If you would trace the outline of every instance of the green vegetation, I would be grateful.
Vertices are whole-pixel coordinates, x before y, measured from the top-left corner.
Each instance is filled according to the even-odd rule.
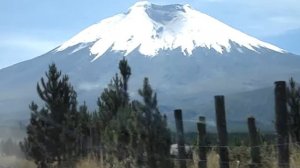
[[[37,93],[45,105],[39,106],[33,101],[29,106],[31,113],[30,121],[26,128],[27,136],[19,145],[11,139],[0,142],[1,152],[0,163],[8,167],[19,167],[24,163],[23,167],[54,168],[86,168],[90,167],[111,168],[167,168],[178,167],[179,163],[175,156],[170,156],[170,150],[171,144],[176,142],[176,134],[171,132],[167,125],[167,117],[159,111],[157,96],[151,87],[149,78],[145,78],[138,92],[140,100],[132,100],[129,95],[129,82],[131,75],[131,69],[126,59],[122,59],[119,63],[119,71],[112,79],[97,100],[98,107],[96,111],[90,112],[85,102],[82,105],[78,105],[76,92],[71,84],[67,75],[63,75],[57,68],[55,64],[51,64],[45,78],[43,77],[37,85]],[[292,78],[287,91],[287,100],[289,120],[289,127],[287,131],[292,138],[290,157],[290,166],[300,166],[299,146],[300,136],[300,90]],[[231,167],[245,168],[249,166],[255,155],[251,149],[248,133],[230,133],[228,138],[229,160]],[[260,155],[259,160],[261,167],[277,167],[277,160],[278,146],[276,142],[277,135],[273,133],[264,133],[258,132],[255,139]],[[207,133],[205,148],[208,152],[207,161],[208,168],[219,168],[218,137],[216,133]],[[192,147],[192,154],[186,155],[187,167],[192,168],[198,166],[198,152],[199,146],[197,141],[198,133],[185,133],[185,142]]]
[[[30,104],[31,116],[30,122],[27,128],[27,136],[24,141],[20,145],[22,150],[28,158],[34,160],[38,167],[44,168],[48,167],[55,162],[61,167],[66,167],[65,164],[72,165],[72,163],[64,163],[68,160],[73,160],[84,152],[77,148],[80,144],[80,139],[84,133],[82,129],[84,122],[79,122],[85,119],[82,116],[83,112],[77,111],[77,95],[69,81],[68,75],[61,76],[61,72],[57,70],[55,64],[49,65],[49,70],[46,74],[47,80],[41,77],[41,82],[37,86],[37,91],[40,98],[44,101],[45,105],[40,110],[38,105],[33,102]]]
[[[171,135],[167,125],[167,119],[159,111],[157,105],[157,97],[150,84],[149,79],[145,78],[143,86],[138,92],[143,101],[131,100],[128,93],[128,84],[131,74],[131,69],[124,58],[119,64],[120,74],[115,75],[108,86],[99,97],[98,102],[99,110],[94,112],[90,113],[85,103],[79,108],[77,102],[77,95],[69,81],[68,76],[64,75],[62,76],[54,64],[49,66],[49,70],[46,74],[46,79],[42,78],[40,82],[37,86],[37,91],[39,96],[45,103],[44,107],[40,108],[33,101],[30,105],[31,115],[30,123],[27,127],[27,137],[20,144],[21,149],[29,160],[33,160],[38,168],[44,168],[55,166],[59,168],[74,167],[77,162],[82,158],[89,156],[93,156],[96,160],[102,161],[106,167],[138,167],[142,166],[151,168],[162,167],[171,167],[171,163],[168,159],[171,142]]]

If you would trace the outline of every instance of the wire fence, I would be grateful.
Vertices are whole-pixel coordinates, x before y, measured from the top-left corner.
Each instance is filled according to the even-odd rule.
[[[227,145],[229,146],[209,145],[205,146],[197,145],[186,145],[183,147],[189,146],[197,149],[198,148],[209,148],[213,151],[217,151],[218,148],[236,148],[241,147],[248,148],[249,150],[250,147],[259,148],[264,149],[262,148],[270,147],[274,149],[275,155],[274,160],[272,160],[272,164],[277,165],[278,165],[276,158],[276,147],[278,147],[284,145],[288,145],[293,149],[299,149],[297,150],[292,150],[291,154],[300,156],[300,145],[299,147],[300,142],[290,142],[292,143],[278,144],[265,144],[254,146],[233,146]],[[264,166],[265,163],[258,163],[252,162],[249,160],[245,160],[245,158],[241,159],[243,160],[237,159],[232,159],[228,162],[222,162],[219,160],[213,160],[217,162],[214,164],[229,164],[238,168],[243,167],[250,166],[248,165]],[[185,161],[191,165],[195,164],[196,165],[201,162],[207,162],[210,160],[199,160],[197,156],[197,155],[192,157],[188,157],[181,159],[176,156],[163,158],[164,160],[168,160],[173,162],[177,164],[177,162],[184,161]],[[104,149],[108,146],[103,145],[100,145],[96,146],[89,146],[88,149],[98,151],[102,149]],[[299,168],[300,166],[300,165],[294,165],[290,163],[290,168]],[[139,160],[139,161],[144,162],[148,162],[148,160],[144,159],[143,160]],[[85,157],[82,157],[77,160],[73,160],[75,161],[85,159]],[[218,158],[219,156],[216,152],[214,156]],[[279,165],[285,166],[283,165],[289,165],[289,164],[283,163]],[[68,160],[65,162],[71,162],[72,160]],[[193,153],[197,150],[193,149]],[[180,146],[178,147],[182,147],[184,146]],[[0,162],[0,166],[1,168],[1,164]],[[299,162],[300,164],[300,159]]]
[[[207,148],[214,150],[216,150],[222,148],[235,148],[239,146],[229,145],[224,146],[220,145],[192,145],[178,146],[177,144],[177,151],[179,147],[180,148],[190,147],[192,151],[195,151],[196,149]],[[282,146],[289,146],[294,147],[298,149],[300,149],[300,146],[299,147],[300,142],[290,142],[292,143],[274,144],[265,144],[252,146],[248,145],[243,147],[250,148],[265,148],[267,147],[274,148],[275,150],[273,151],[277,152],[276,150],[275,148]],[[50,119],[37,113],[39,119],[50,125],[54,127],[63,128],[66,133],[74,135],[78,133],[73,129],[69,129],[65,127],[61,124],[57,123]],[[264,163],[258,163],[247,161],[242,161],[238,159],[234,160],[232,160],[228,162],[224,162],[218,161],[218,164],[235,164],[240,166],[241,165],[250,165],[248,164],[257,165],[261,165]],[[206,162],[205,160],[200,161],[196,158],[177,158],[177,156],[171,157],[171,154],[170,157],[168,156],[164,158],[164,159],[175,162],[183,161],[192,162]],[[104,149],[108,148],[108,146],[100,145],[92,145],[84,147],[89,151],[94,151],[98,152]],[[194,124],[201,122],[199,120],[185,119],[187,120],[182,120],[182,122],[188,122]],[[261,125],[265,125],[267,126],[274,125],[274,122],[258,122],[260,126]],[[206,121],[206,124],[210,126],[216,126],[213,121]],[[294,154],[299,154],[300,157],[300,150],[299,151],[293,151]],[[287,165],[289,164],[283,163],[279,165]],[[170,122],[174,121],[175,122],[177,120],[169,120]],[[144,162],[148,160],[140,160]],[[218,154],[215,155],[218,156]],[[67,160],[70,161],[72,160]]]

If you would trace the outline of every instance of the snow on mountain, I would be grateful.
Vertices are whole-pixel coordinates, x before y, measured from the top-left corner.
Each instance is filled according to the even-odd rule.
[[[87,28],[57,48],[36,58],[0,70],[0,114],[7,119],[23,119],[29,117],[28,105],[32,100],[42,104],[36,93],[36,85],[47,70],[49,64],[54,62],[63,73],[68,75],[72,84],[77,92],[79,102],[86,101],[91,111],[96,109],[96,100],[118,70],[119,60],[126,56],[133,73],[129,82],[129,92],[131,100],[139,98],[137,91],[142,85],[144,77],[148,77],[153,88],[157,92],[160,108],[164,112],[170,112],[177,107],[183,109],[185,118],[195,119],[200,115],[204,115],[210,120],[214,119],[213,95],[222,94],[226,95],[227,115],[228,119],[236,121],[244,121],[247,116],[259,117],[262,121],[269,120],[274,117],[272,92],[273,82],[277,80],[287,80],[291,77],[300,82],[300,57],[267,43],[261,41],[232,28],[209,16],[193,9],[188,5],[169,5],[161,6],[152,4],[146,1],[142,1],[129,8],[128,12],[111,17]],[[266,90],[256,90],[262,88],[271,88]]]
[[[79,48],[89,46],[91,54],[94,55],[93,61],[101,56],[110,49],[117,52],[121,52],[127,55],[137,48],[140,53],[147,56],[156,56],[160,50],[172,50],[178,48],[186,55],[191,55],[195,48],[202,47],[213,49],[220,53],[226,52],[230,52],[231,48],[231,41],[241,46],[254,51],[258,48],[267,48],[279,52],[284,52],[284,50],[270,44],[258,40],[232,28],[213,18],[192,8],[188,5],[171,5],[161,6],[152,4],[147,1],[140,1],[131,7],[127,13],[121,14],[111,17],[89,27],[78,34],[71,39],[60,46],[56,51],[62,51],[70,47],[80,44]]]

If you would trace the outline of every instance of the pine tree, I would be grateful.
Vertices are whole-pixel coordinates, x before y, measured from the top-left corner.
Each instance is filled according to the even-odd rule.
[[[79,121],[77,137],[77,154],[80,155],[82,156],[80,157],[86,156],[88,153],[89,142],[90,132],[90,128],[91,116],[88,110],[86,103],[84,101],[84,104],[79,107]]]
[[[38,107],[33,101],[29,107],[31,111],[31,114],[30,123],[27,127],[27,136],[24,140],[24,141],[20,143],[20,147],[21,149],[24,153],[27,158],[27,159],[34,160],[38,168],[47,168],[49,164],[49,163],[53,162],[50,159],[49,155],[49,151],[47,150],[48,146],[48,140],[46,136],[45,137],[46,131],[45,129],[46,125],[45,119],[48,117],[47,110],[43,109],[40,111],[38,111]]]
[[[70,87],[70,92],[66,88],[66,92],[72,93],[68,95],[71,97],[65,99],[69,99],[70,104],[69,108],[65,114],[64,116],[65,118],[62,124],[61,142],[65,145],[64,148],[65,152],[64,165],[68,165],[70,167],[74,167],[73,165],[75,164],[74,160],[76,160],[80,155],[81,151],[77,148],[79,144],[78,140],[78,136],[80,136],[79,131],[80,131],[79,127],[80,123],[80,116],[78,111],[77,110],[77,101],[76,99],[77,95],[75,91],[74,92],[72,87]]]
[[[106,153],[108,156],[105,161],[110,164],[112,168],[116,161],[121,162],[124,167],[132,167],[133,164],[135,164],[133,143],[134,145],[137,137],[135,129],[136,117],[132,109],[128,93],[128,83],[131,73],[131,69],[128,64],[124,57],[119,64],[119,69],[121,77],[117,74],[115,76],[111,81],[111,82],[108,86],[103,92],[98,100],[99,110],[99,116],[101,120],[101,126],[103,131],[102,138],[101,138],[105,146]]]
[[[140,132],[142,140],[143,141],[145,150],[147,154],[147,163],[148,167],[152,168],[159,167],[167,167],[171,166],[167,159],[170,149],[171,141],[171,137],[169,129],[167,127],[167,119],[165,115],[163,116],[159,111],[157,105],[157,97],[156,93],[154,93],[152,88],[147,77],[144,80],[143,88],[139,90],[139,94],[143,99],[143,103],[135,102],[135,109],[139,111]]]
[[[293,142],[298,143],[300,142],[300,102],[300,88],[296,86],[296,82],[295,82],[292,77],[290,80],[290,85],[288,89],[287,89],[289,112],[289,124],[291,137]]]
[[[90,114],[90,123],[88,124],[89,132],[90,135],[88,139],[88,149],[89,153],[97,157],[95,158],[100,159],[100,155],[102,148],[103,150],[103,145],[101,141],[101,135],[104,129],[102,118],[100,117],[100,113],[96,111],[95,111]]]
[[[125,102],[124,98],[124,94],[122,88],[122,82],[118,75],[117,73],[114,78],[111,81],[107,88],[106,87],[98,100],[99,112],[100,117],[103,124],[102,125],[104,129],[105,127],[109,121],[113,119],[114,115],[115,117],[117,113],[122,106],[124,106],[124,102]]]
[[[45,105],[40,111],[36,104],[32,103],[30,107],[31,111],[31,121],[27,128],[27,136],[21,146],[24,152],[39,165],[44,166],[49,165],[54,162],[57,162],[59,166],[64,167],[63,162],[70,160],[74,160],[75,154],[76,136],[79,117],[76,107],[77,106],[76,93],[69,82],[69,79],[67,75],[62,76],[60,71],[57,70],[55,64],[51,64],[48,71],[46,74],[46,81],[43,77],[37,87],[37,91],[40,98],[44,101]]]
[[[111,119],[112,120],[116,115],[117,117],[117,113],[120,109],[125,107],[129,105],[128,84],[129,79],[131,74],[131,69],[127,62],[127,61],[124,57],[119,63],[119,69],[121,76],[120,78],[118,74],[115,75],[115,76],[111,81],[107,88],[105,89],[98,100],[99,112],[99,116],[101,119],[102,125],[103,130]]]
[[[127,93],[128,89],[128,82],[131,75],[131,69],[129,65],[128,64],[127,60],[126,60],[124,56],[123,58],[119,63],[119,69],[122,77],[123,87],[125,94]]]
[[[136,117],[133,112],[130,106],[120,109],[116,116],[110,121],[105,130],[103,137],[103,141],[105,145],[108,156],[106,162],[109,163],[108,167],[114,167],[115,164],[118,163],[127,168],[136,167],[135,146],[134,146],[136,139],[136,129],[135,122]]]
[[[122,167],[148,167],[150,168],[163,167],[169,168],[171,165],[168,159],[171,140],[169,129],[167,127],[167,119],[159,111],[157,105],[157,98],[156,93],[154,93],[147,78],[145,78],[143,88],[139,90],[139,94],[143,98],[143,102],[135,101],[130,101],[128,90],[128,84],[131,73],[131,69],[124,58],[119,62],[119,67],[121,78],[117,73],[111,82],[98,99],[99,111],[99,115],[101,122],[102,138],[101,136],[102,143],[105,147],[106,156],[105,161],[108,167],[115,167],[117,163],[121,163]],[[143,157],[146,153],[146,158]]]

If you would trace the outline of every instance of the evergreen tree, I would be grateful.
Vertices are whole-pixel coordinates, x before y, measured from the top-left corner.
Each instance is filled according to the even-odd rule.
[[[115,159],[118,161],[124,161],[124,167],[130,167],[134,164],[134,159],[126,160],[126,158],[131,158],[134,152],[131,145],[133,141],[132,138],[134,127],[133,125],[135,120],[133,112],[131,109],[128,92],[128,83],[131,73],[131,69],[128,64],[124,57],[119,63],[119,67],[121,78],[117,73],[115,76],[111,81],[111,82],[108,86],[103,92],[98,100],[99,112],[99,116],[101,120],[101,129],[103,130],[103,134],[102,141],[105,146],[105,150],[107,155],[106,162],[110,164],[110,167],[114,167]]]
[[[123,90],[124,88],[125,94],[126,94],[128,90],[128,82],[131,75],[131,69],[129,65],[128,64],[127,60],[126,60],[124,56],[123,58],[119,63],[119,68],[122,78],[123,86]]]
[[[125,105],[126,101],[124,98],[123,85],[121,80],[118,75],[117,73],[114,78],[111,81],[107,88],[106,87],[98,100],[99,112],[99,116],[101,119],[102,124],[103,128],[104,129],[106,125],[110,122],[117,113],[121,107]]]
[[[169,168],[171,165],[168,159],[171,140],[170,132],[167,126],[167,119],[159,111],[157,105],[157,98],[156,93],[154,93],[147,78],[145,78],[143,88],[139,90],[139,94],[143,98],[143,102],[135,101],[131,102],[128,93],[128,84],[131,73],[131,69],[124,58],[119,62],[119,67],[121,78],[117,73],[98,100],[99,110],[99,116],[101,123],[102,134],[101,139],[102,145],[105,146],[105,162],[108,167],[128,167],[150,167],[148,168],[164,167]]]
[[[109,123],[106,128],[104,132],[103,139],[106,149],[107,154],[106,162],[108,163],[107,167],[115,167],[117,162],[123,166],[127,168],[136,167],[136,156],[135,149],[136,149],[134,145],[136,141],[136,124],[135,126],[136,117],[134,112],[129,105],[127,107],[120,109],[116,116]]]
[[[171,142],[171,135],[169,130],[167,127],[167,120],[166,116],[161,114],[158,109],[157,104],[157,95],[153,91],[149,82],[148,78],[145,78],[144,81],[143,88],[139,90],[139,94],[143,99],[143,103],[135,102],[135,108],[139,113],[139,120],[140,124],[139,128],[142,142],[143,142],[146,154],[147,154],[147,163],[148,167],[152,168],[161,167],[167,167],[171,166],[168,160]]]
[[[300,88],[296,86],[296,82],[291,77],[289,84],[290,84],[288,89],[287,89],[289,112],[289,121],[290,131],[291,137],[293,142],[298,143],[300,142],[300,102]]]
[[[88,151],[93,155],[91,156],[96,156],[97,159],[101,159],[100,158],[101,149],[103,149],[103,145],[101,141],[101,133],[103,132],[103,128],[104,128],[102,119],[99,112],[96,111],[90,114],[90,122],[88,125],[89,131],[90,137],[89,135],[88,146]]]
[[[78,139],[80,135],[80,127],[79,129],[80,121],[80,116],[78,111],[77,110],[77,101],[76,99],[77,95],[73,89],[74,88],[70,88],[71,91],[68,100],[69,98],[70,105],[68,110],[65,114],[64,116],[65,118],[62,124],[61,142],[65,145],[64,147],[64,151],[65,155],[63,156],[64,161],[64,165],[68,165],[70,167],[74,167],[73,165],[75,164],[74,160],[75,160],[80,156],[80,152],[81,152],[78,147],[79,143],[78,144]],[[69,92],[67,88],[65,92]]]
[[[79,118],[77,138],[77,154],[82,156],[86,156],[88,153],[88,151],[89,143],[88,143],[90,135],[90,128],[91,116],[88,110],[86,103],[84,101],[84,104],[79,107]]]
[[[23,152],[27,158],[27,159],[34,160],[38,168],[47,168],[49,163],[51,163],[51,161],[49,155],[49,151],[47,150],[48,146],[48,140],[46,136],[45,137],[46,131],[45,129],[46,125],[45,119],[48,117],[47,110],[43,109],[40,111],[38,111],[38,107],[33,101],[29,107],[31,111],[31,114],[30,123],[27,127],[27,136],[24,140],[24,141],[20,143],[20,147]]]
[[[126,59],[124,57],[119,63],[119,69],[121,76],[120,78],[118,74],[115,75],[115,76],[111,81],[107,88],[106,87],[98,100],[99,112],[99,117],[101,121],[101,127],[104,131],[106,128],[112,120],[117,119],[115,118],[119,115],[116,114],[122,110],[120,109],[125,109],[129,107],[130,105],[129,101],[128,88],[128,83],[131,73],[131,69],[128,64]]]
[[[23,151],[41,167],[45,167],[56,161],[60,167],[67,167],[62,163],[74,159],[76,155],[75,149],[77,136],[76,134],[79,123],[79,114],[76,109],[77,105],[77,95],[70,83],[67,75],[61,76],[61,72],[57,70],[55,64],[49,65],[49,71],[45,73],[47,81],[43,78],[41,78],[41,82],[37,84],[37,91],[40,98],[44,101],[45,105],[40,111],[36,104],[32,103],[30,107],[31,111],[31,121],[27,128],[27,137],[21,145]]]

